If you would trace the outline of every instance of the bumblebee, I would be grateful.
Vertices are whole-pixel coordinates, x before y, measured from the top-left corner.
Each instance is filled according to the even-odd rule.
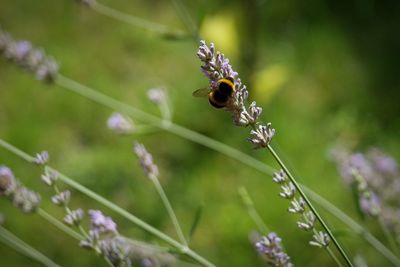
[[[222,108],[227,106],[233,94],[234,90],[234,84],[233,79],[229,77],[230,78],[223,78],[218,80],[216,86],[212,88],[202,88],[195,91],[194,91],[192,95],[196,97],[208,97],[209,102],[213,107],[218,108]]]

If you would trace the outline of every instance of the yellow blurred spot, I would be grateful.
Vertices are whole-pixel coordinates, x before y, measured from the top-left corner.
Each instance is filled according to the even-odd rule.
[[[288,79],[288,71],[286,67],[279,64],[275,64],[259,71],[254,74],[253,79],[254,93],[256,94],[256,98],[261,100],[263,102],[269,101],[271,97],[275,94],[277,90],[281,88]]]
[[[238,50],[238,37],[237,30],[235,26],[235,22],[234,17],[232,13],[222,13],[211,17],[206,17],[201,27],[200,32],[201,36],[208,42],[206,43],[213,42],[215,45],[217,50],[222,52],[229,58],[233,58],[237,56]]]

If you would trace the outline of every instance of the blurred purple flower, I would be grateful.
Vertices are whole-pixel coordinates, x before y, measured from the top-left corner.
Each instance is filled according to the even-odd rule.
[[[290,260],[290,258],[284,251],[281,245],[281,238],[278,237],[276,233],[272,232],[265,236],[261,237],[261,240],[255,243],[255,247],[259,254],[265,257],[270,266],[275,267],[292,267],[293,265]]]
[[[48,162],[49,158],[49,154],[48,151],[43,151],[41,152],[36,154],[36,156],[33,160],[33,164],[34,163],[38,165],[44,165]]]
[[[115,222],[113,221],[111,217],[108,217],[104,216],[102,212],[98,210],[89,210],[89,214],[91,225],[92,230],[96,230],[100,233],[104,233],[109,232],[117,233],[117,226]]]
[[[64,222],[69,225],[71,226],[75,225],[76,226],[80,224],[84,216],[84,212],[81,208],[74,210],[68,213],[64,218]]]
[[[0,196],[4,195],[8,195],[15,190],[16,186],[17,186],[17,182],[15,177],[11,170],[8,167],[4,166],[0,166]]]
[[[151,154],[147,152],[143,144],[142,144],[135,142],[134,145],[134,151],[138,157],[140,161],[140,164],[144,172],[147,177],[157,176],[159,175],[158,168],[153,162],[153,159]]]
[[[119,134],[127,134],[131,132],[134,128],[133,123],[130,119],[129,117],[125,116],[120,113],[114,111],[107,121],[107,124],[108,128],[114,131]]]

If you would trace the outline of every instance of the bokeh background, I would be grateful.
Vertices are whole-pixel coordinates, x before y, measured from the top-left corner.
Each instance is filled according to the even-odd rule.
[[[277,131],[274,144],[290,167],[302,182],[329,200],[358,221],[365,224],[379,239],[385,240],[377,224],[359,219],[351,194],[342,183],[333,162],[329,160],[329,150],[340,142],[350,149],[363,151],[372,146],[379,147],[396,158],[400,158],[399,146],[400,114],[399,36],[400,6],[399,1],[270,1],[256,0],[204,1],[180,1],[184,5],[205,40],[215,42],[217,49],[224,52],[249,88],[251,98],[264,108],[263,121],[272,122]],[[31,154],[44,150],[50,151],[52,165],[81,183],[116,203],[166,233],[175,236],[169,219],[150,181],[145,178],[132,151],[133,139],[143,143],[153,155],[160,170],[160,179],[184,229],[188,233],[197,207],[203,205],[203,216],[191,244],[192,248],[219,266],[266,266],[257,256],[248,240],[249,233],[256,229],[236,191],[241,184],[247,188],[266,224],[283,238],[285,248],[297,266],[335,266],[326,253],[306,245],[310,236],[296,228],[295,217],[286,212],[288,203],[277,196],[279,189],[269,177],[228,157],[164,131],[120,137],[106,128],[106,120],[113,111],[60,87],[42,83],[1,57],[0,62],[0,137]],[[131,105],[157,115],[159,110],[146,98],[148,88],[166,87],[173,112],[173,121],[238,149],[277,168],[267,151],[253,150],[247,140],[249,130],[233,126],[229,113],[211,108],[206,100],[192,98],[191,91],[207,85],[207,80],[199,70],[200,63],[196,56],[198,43],[192,39],[172,40],[151,32],[106,17],[72,0],[42,1],[0,0],[0,25],[17,39],[26,39],[43,48],[60,62],[62,74]],[[107,266],[103,260],[80,248],[75,240],[61,232],[37,215],[24,215],[5,200],[0,198],[0,212],[5,215],[5,227],[63,266]],[[139,17],[185,31],[186,27],[173,1],[150,1],[100,0],[103,4]],[[8,165],[23,182],[42,194],[42,207],[58,218],[63,218],[62,210],[49,202],[52,192],[40,182],[40,170],[0,148],[0,164]],[[389,266],[388,261],[329,214],[320,210],[329,223],[338,231],[340,240],[352,257],[358,254],[365,258],[369,266]],[[74,190],[71,207],[100,208],[118,223],[120,232],[130,237],[153,242],[159,242],[117,215]],[[35,262],[0,243],[1,266],[41,266]]]

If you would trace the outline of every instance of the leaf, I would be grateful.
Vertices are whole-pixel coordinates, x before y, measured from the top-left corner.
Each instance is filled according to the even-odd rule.
[[[201,218],[203,210],[203,204],[197,208],[193,221],[192,225],[189,232],[188,239],[188,243],[190,242],[199,224],[199,222]]]

